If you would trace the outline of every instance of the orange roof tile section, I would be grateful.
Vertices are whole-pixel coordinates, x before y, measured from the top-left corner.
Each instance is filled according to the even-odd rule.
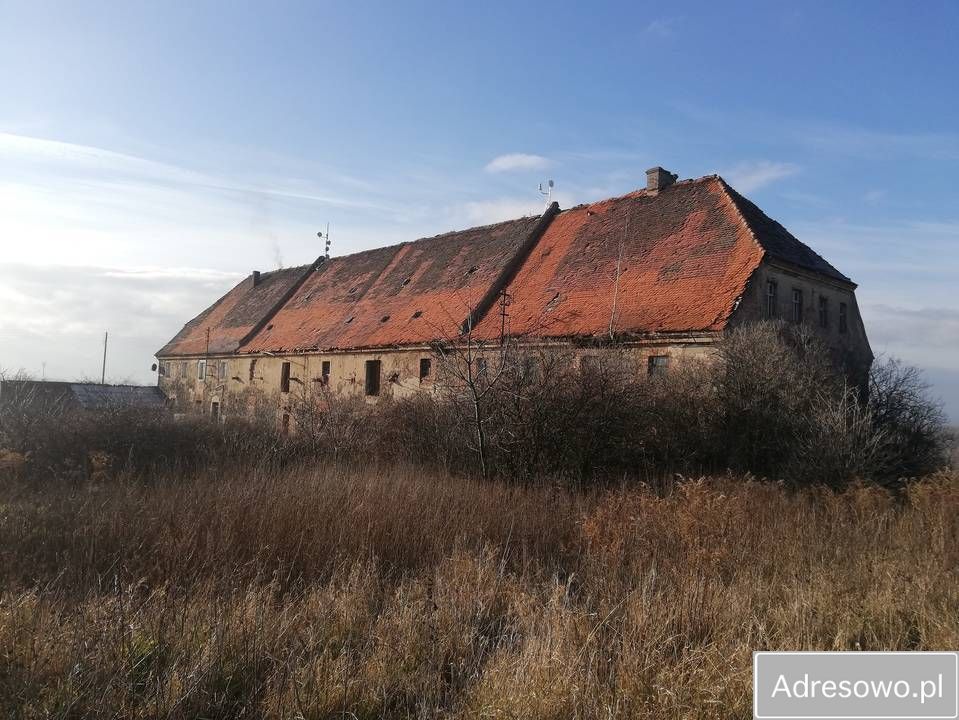
[[[715,175],[698,179],[676,182],[653,194],[645,190],[561,212],[552,218],[525,218],[335,258],[307,266],[263,274],[255,287],[249,277],[185,327],[158,355],[202,354],[207,351],[207,329],[212,353],[239,353],[339,350],[418,345],[457,338],[460,325],[485,295],[498,293],[504,281],[511,298],[507,320],[510,335],[555,338],[721,331],[752,274],[766,255],[848,283],[852,282]],[[494,340],[500,336],[503,320],[495,303],[473,330],[477,337]]]
[[[310,265],[260,273],[259,281],[254,286],[252,276],[248,276],[213,305],[187,324],[169,343],[157,352],[157,356],[217,354],[234,352],[250,332],[273,312],[286,293],[309,271]]]
[[[642,191],[562,212],[551,224],[507,288],[512,300],[508,312],[509,334],[542,337],[601,336],[650,333],[712,331],[722,329],[753,270],[759,265],[764,252],[745,224],[724,183],[714,176],[676,183],[654,194]],[[492,339],[500,335],[502,319],[490,312],[477,327],[477,336]]]
[[[441,235],[403,244],[331,259],[321,264],[267,325],[242,347],[239,352],[326,350],[414,345],[458,337],[458,327],[523,246],[541,219],[532,217]]]

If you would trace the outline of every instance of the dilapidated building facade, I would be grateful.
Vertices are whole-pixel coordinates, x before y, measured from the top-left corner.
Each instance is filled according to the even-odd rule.
[[[854,283],[716,175],[683,181],[659,167],[647,171],[647,187],[620,197],[562,210],[554,203],[539,217],[523,218],[338,257],[319,259],[309,265],[252,274],[190,322],[158,352],[161,387],[181,411],[192,409],[216,417],[247,412],[254,402],[265,402],[282,414],[286,396],[319,385],[334,392],[379,397],[404,395],[436,388],[435,345],[465,339],[495,347],[503,338],[571,347],[595,354],[607,347],[628,348],[651,373],[707,352],[727,328],[767,317],[808,324],[847,367],[868,367],[872,357],[856,301]]]

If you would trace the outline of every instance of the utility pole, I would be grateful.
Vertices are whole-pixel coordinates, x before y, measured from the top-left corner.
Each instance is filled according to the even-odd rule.
[[[108,332],[105,332],[104,339],[103,357],[102,364],[101,384],[105,384],[105,369],[107,353],[108,336]]]

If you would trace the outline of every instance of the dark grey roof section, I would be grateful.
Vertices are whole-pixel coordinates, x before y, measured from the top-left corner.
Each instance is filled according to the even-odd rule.
[[[839,271],[821,256],[794,236],[779,223],[769,217],[753,203],[726,184],[726,188],[760,244],[770,257],[822,274],[845,283],[854,284],[851,279]]]
[[[0,406],[17,401],[31,403],[49,410],[71,408],[89,411],[113,410],[126,408],[159,411],[167,408],[167,398],[160,388],[154,386],[110,385],[91,383],[75,383],[52,381],[15,380],[0,381]]]
[[[163,392],[155,386],[107,385],[73,383],[69,386],[78,404],[82,409],[89,410],[117,409],[122,408],[163,409],[166,404],[166,398]]]

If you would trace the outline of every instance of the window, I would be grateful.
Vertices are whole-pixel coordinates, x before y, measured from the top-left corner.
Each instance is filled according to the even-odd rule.
[[[766,306],[766,316],[769,318],[774,318],[778,316],[778,296],[777,298],[778,288],[776,280],[769,280],[767,283]]]
[[[282,393],[289,393],[290,389],[290,362],[283,362],[281,366],[281,370],[280,389]]]
[[[205,380],[206,374],[206,360],[199,360],[197,366],[197,380]]]
[[[228,366],[227,361],[220,361],[219,366],[219,378],[222,383],[228,379]]]
[[[419,379],[421,383],[425,380],[429,378],[431,371],[431,358],[421,358],[419,362]]]
[[[321,366],[321,377],[323,385],[328,385],[330,377],[331,371],[331,361],[322,361]]]
[[[648,374],[649,376],[665,374],[667,372],[669,364],[669,356],[665,355],[656,355],[648,357]]]
[[[846,333],[848,330],[847,303],[839,303],[839,333]]]
[[[794,323],[803,323],[803,291],[795,287],[792,291],[792,306],[793,310],[792,317]]]
[[[829,328],[829,305],[828,298],[824,296],[819,296],[818,304],[819,308],[819,324],[821,328]]]
[[[219,421],[220,412],[220,404],[216,401],[211,402],[210,416],[214,423]]]
[[[378,396],[380,392],[381,360],[368,360],[365,364],[365,392],[367,396]]]
[[[487,373],[488,367],[488,363],[486,358],[480,357],[477,360],[477,372],[478,376],[483,376]]]

